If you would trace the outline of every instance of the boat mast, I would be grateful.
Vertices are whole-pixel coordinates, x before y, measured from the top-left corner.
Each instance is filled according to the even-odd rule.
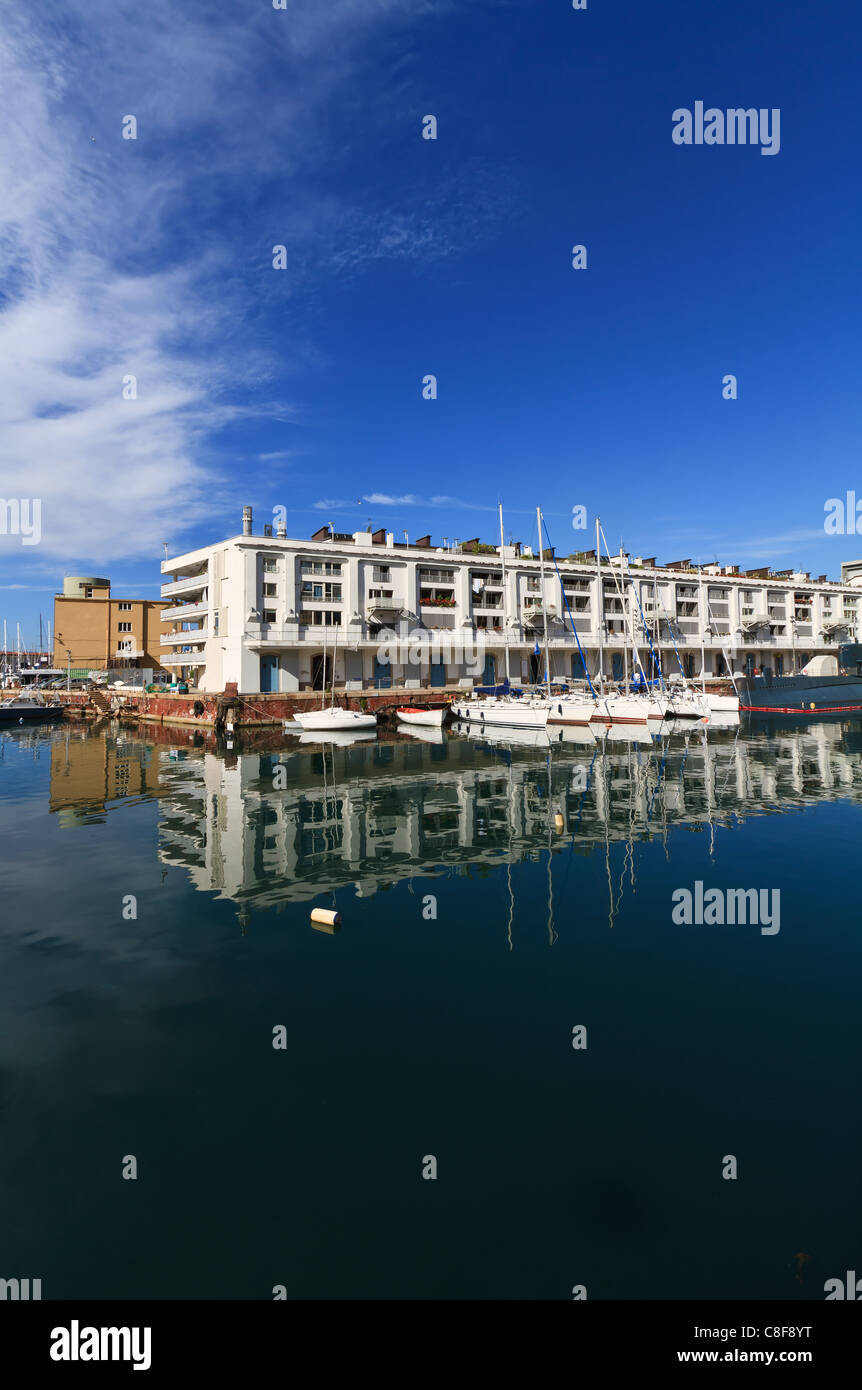
[[[338,624],[334,624],[334,638],[333,651],[331,681],[331,700],[330,709],[334,710],[335,706],[334,701],[334,695],[335,675],[337,648],[337,642]]]
[[[631,625],[632,649],[633,658],[632,671],[633,676],[637,661],[637,652],[633,624],[629,624],[628,605],[628,595],[623,592],[621,594],[624,628],[624,690],[628,692],[629,675],[628,670],[628,642],[629,630]],[[620,562],[622,557],[623,550],[621,542],[620,549]],[[617,585],[618,591],[621,586]]]
[[[545,585],[544,550],[542,535],[542,520],[541,509],[537,507],[538,534],[540,554],[540,574],[541,596],[544,625],[545,665],[545,682],[547,694],[550,698],[550,685],[547,608]]]
[[[503,602],[504,646],[505,677],[508,684],[510,677],[510,655],[508,639],[509,625],[508,596],[506,577],[504,530],[502,501],[499,505],[500,537],[500,549],[502,572]]]
[[[603,642],[604,612],[601,571],[600,544],[600,518],[597,514],[596,521],[596,554],[598,597],[598,613],[597,617],[598,627],[599,659],[598,675],[599,679],[599,694],[603,696]]]
[[[703,599],[703,580],[702,569],[699,568],[699,610],[701,645],[701,677],[702,693],[706,695],[705,680],[705,647],[704,643],[705,633],[705,629]]]
[[[327,638],[326,628],[324,626],[323,645],[322,687],[321,690],[321,712],[324,708],[325,704],[326,670]]]

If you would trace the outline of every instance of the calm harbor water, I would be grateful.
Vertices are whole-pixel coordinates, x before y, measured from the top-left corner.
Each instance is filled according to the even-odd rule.
[[[823,1298],[823,1281],[859,1265],[859,939],[856,868],[862,827],[862,725],[848,721],[801,726],[767,722],[636,743],[411,738],[337,746],[286,738],[270,751],[217,748],[169,731],[21,729],[0,735],[3,917],[0,935],[0,1276],[43,1279],[43,1297],[269,1298],[278,1284],[293,1298],[566,1298],[581,1284],[591,1298]],[[672,920],[674,891],[710,887],[780,889],[780,930],[767,936],[757,925],[679,925]],[[344,922],[336,935],[310,927],[311,907],[336,907]],[[721,1178],[725,1155],[738,1161],[736,1181]],[[137,1158],[137,1180],[122,1179],[125,1156]],[[437,1181],[421,1177],[427,1155],[437,1158]],[[571,1045],[578,1025],[587,1029],[585,1050]]]

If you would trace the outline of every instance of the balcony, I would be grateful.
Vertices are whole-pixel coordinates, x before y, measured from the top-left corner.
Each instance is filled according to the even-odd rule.
[[[166,667],[201,667],[206,665],[206,660],[203,652],[187,652],[160,656],[161,666]]]
[[[200,628],[190,631],[181,631],[163,634],[160,639],[160,644],[162,648],[169,646],[198,644],[208,640],[211,635],[209,628]]]
[[[164,609],[160,613],[160,620],[164,622],[170,622],[185,621],[200,617],[209,617],[209,601],[183,604]]]
[[[526,604],[523,616],[523,623],[525,628],[535,629],[544,626],[546,614],[549,625],[559,620],[555,606],[549,605],[542,605],[541,601]]]
[[[183,578],[161,585],[160,596],[164,598],[178,597],[184,595],[203,592],[208,586],[208,576],[206,572],[198,576]]]
[[[365,616],[367,621],[386,625],[390,625],[404,615],[403,605],[397,600],[393,598],[387,599],[371,599],[366,601],[365,608]]]
[[[132,661],[142,658],[145,654],[144,650],[136,647],[132,648],[120,648],[113,653],[113,660],[123,660]]]

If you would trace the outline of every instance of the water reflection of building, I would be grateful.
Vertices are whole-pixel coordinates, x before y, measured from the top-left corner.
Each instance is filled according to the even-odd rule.
[[[73,825],[96,812],[103,812],[114,803],[131,798],[145,797],[151,794],[150,782],[156,779],[147,773],[152,760],[150,746],[141,739],[108,733],[94,738],[89,731],[65,726],[50,741],[50,811],[58,813],[61,825]]]
[[[452,738],[440,746],[388,744],[316,751],[288,746],[276,754],[243,753],[228,760],[202,749],[158,750],[160,859],[183,867],[198,888],[261,909],[285,901],[307,901],[350,883],[363,898],[397,881],[471,865],[491,867],[570,847],[585,854],[612,841],[650,839],[679,824],[706,829],[843,795],[862,800],[862,733],[860,727],[825,723],[766,737],[741,731],[703,737],[699,732],[652,747],[618,745],[582,750],[560,745],[541,752]]]

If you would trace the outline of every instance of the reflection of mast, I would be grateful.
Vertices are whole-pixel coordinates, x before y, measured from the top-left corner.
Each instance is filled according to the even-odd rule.
[[[512,794],[512,759],[510,754],[508,764],[507,799],[509,830],[509,853],[507,863],[507,884],[510,905],[507,937],[510,952],[513,948],[512,931],[515,905],[512,881],[512,857],[513,817]]]

